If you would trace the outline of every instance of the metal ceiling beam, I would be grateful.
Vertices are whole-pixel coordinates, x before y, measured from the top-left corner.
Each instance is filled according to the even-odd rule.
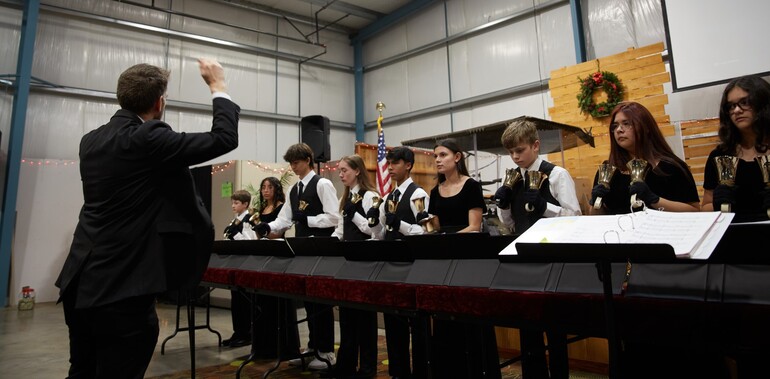
[[[174,36],[183,40],[189,40],[221,46],[228,48],[286,60],[348,72],[352,72],[352,67],[331,62],[316,60],[307,63],[308,57],[282,52],[236,42],[229,41],[197,34],[185,32],[129,21],[89,13],[81,11],[68,9],[51,5],[41,5],[41,11],[46,11],[78,17],[92,21],[115,24],[168,36]]]
[[[378,19],[359,31],[358,33],[351,38],[354,42],[358,40],[363,42],[393,25],[394,25],[400,22],[404,19],[416,13],[435,2],[437,0],[413,0],[406,5]]]
[[[280,10],[259,4],[246,0],[211,0],[215,2],[246,9],[263,14],[279,18],[284,18],[289,21],[310,26],[315,29],[316,22],[314,18]],[[333,25],[331,26],[327,26],[326,29],[347,34],[355,33],[355,29],[349,28],[342,25]]]
[[[341,1],[317,0],[298,0],[323,8],[330,9],[349,14],[358,17],[373,21],[381,18],[385,16],[385,14],[361,7]]]

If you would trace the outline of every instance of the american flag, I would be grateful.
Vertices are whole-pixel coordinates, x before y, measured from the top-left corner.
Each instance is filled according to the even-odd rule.
[[[389,164],[386,158],[386,146],[384,138],[384,132],[381,125],[383,117],[380,115],[377,120],[378,132],[378,151],[377,158],[378,164],[376,176],[379,191],[381,196],[384,196],[390,192],[391,186],[391,176],[388,169],[389,168]]]

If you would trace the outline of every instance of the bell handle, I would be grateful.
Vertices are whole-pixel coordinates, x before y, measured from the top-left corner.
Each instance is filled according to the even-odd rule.
[[[732,212],[731,211],[731,204],[727,203],[723,203],[722,205],[721,203],[721,212],[726,213]],[[767,214],[770,214],[770,210],[768,210],[769,213]]]
[[[602,206],[602,197],[597,197],[594,203],[593,207],[595,210],[599,210]]]

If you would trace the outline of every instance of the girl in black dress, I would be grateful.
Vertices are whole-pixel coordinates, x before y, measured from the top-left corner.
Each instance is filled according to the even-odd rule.
[[[704,211],[720,210],[722,204],[732,204],[731,211],[736,214],[732,222],[766,221],[770,215],[770,191],[766,188],[757,159],[768,155],[770,142],[770,84],[761,78],[754,76],[747,76],[734,79],[725,87],[720,106],[719,144],[710,154],[705,166],[704,177],[704,192],[702,207]],[[725,155],[738,158],[734,187],[719,183],[718,174],[714,158]]]
[[[479,183],[470,177],[465,161],[464,153],[457,144],[455,140],[450,138],[440,141],[434,149],[434,155],[437,167],[438,177],[438,185],[431,190],[428,213],[435,216],[431,221],[435,229],[444,232],[455,232],[459,233],[472,232],[480,232],[483,214],[486,210],[482,189]]]
[[[592,214],[623,214],[631,212],[631,197],[635,194],[638,200],[644,201],[645,207],[675,212],[696,212],[700,210],[699,197],[693,176],[685,162],[676,155],[665,140],[652,114],[641,104],[634,102],[623,102],[616,106],[610,116],[610,131],[612,135],[610,149],[609,163],[617,168],[608,188],[598,183],[598,173],[594,180],[591,203],[594,204],[598,196],[602,198],[601,209],[590,208]],[[642,182],[632,183],[626,164],[634,158],[645,159],[651,168]]]
[[[264,295],[254,295],[255,307],[258,316],[253,325],[255,340],[252,351],[259,358],[276,358],[278,352],[277,347],[279,342],[278,325],[279,307],[284,315],[296,312],[291,301],[277,297]],[[259,222],[270,222],[276,219],[285,202],[285,194],[280,179],[275,177],[266,177],[260,183],[260,200],[255,214],[259,215]],[[283,316],[281,320],[281,357],[294,357],[299,350],[299,336],[294,325],[289,325],[290,320]],[[283,233],[277,233],[272,231],[266,236],[257,236],[261,238],[283,238]]]
[[[449,138],[438,142],[434,149],[439,184],[431,190],[430,196],[429,213],[434,216],[431,220],[435,229],[445,233],[468,233],[481,231],[482,216],[486,208],[480,184],[470,177],[465,161],[464,153],[454,139]],[[480,324],[448,320],[434,317],[432,335],[432,355],[431,364],[434,378],[501,378],[501,373],[494,326],[489,324]]]

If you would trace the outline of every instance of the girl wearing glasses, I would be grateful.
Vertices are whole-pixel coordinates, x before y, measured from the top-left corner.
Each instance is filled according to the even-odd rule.
[[[758,160],[767,155],[770,142],[770,84],[758,76],[745,76],[734,79],[727,84],[723,93],[719,114],[720,124],[718,132],[720,143],[710,154],[706,162],[704,174],[704,192],[702,207],[704,211],[720,210],[723,204],[730,204],[735,215],[733,222],[769,220],[767,210],[770,206],[770,190],[766,189]],[[724,155],[738,158],[734,185],[720,184],[716,165],[715,157]]]
[[[602,199],[600,208],[590,207],[591,214],[623,214],[631,212],[631,196],[636,195],[637,200],[642,201],[646,207],[677,212],[700,211],[699,197],[694,179],[686,163],[675,154],[664,138],[654,118],[647,108],[637,102],[624,102],[617,105],[611,113],[610,132],[612,134],[609,159],[605,161],[618,169],[612,177],[608,187],[598,183],[598,172],[594,179],[591,204],[595,204],[598,197]],[[634,158],[644,159],[650,167],[642,182],[631,183],[631,177],[626,164]]]

